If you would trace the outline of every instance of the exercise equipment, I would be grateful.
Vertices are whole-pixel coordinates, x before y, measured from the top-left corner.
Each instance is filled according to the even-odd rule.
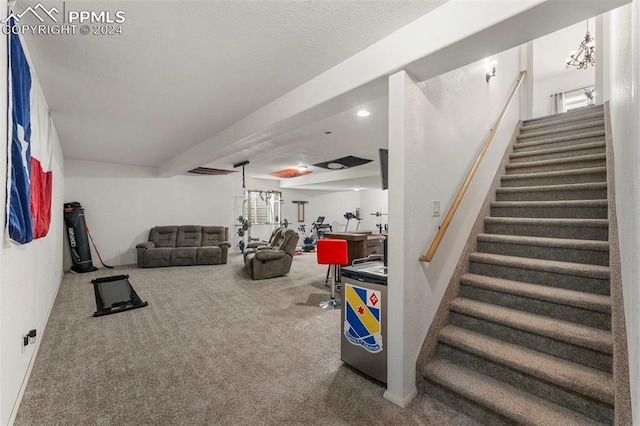
[[[143,302],[133,288],[129,280],[129,275],[117,275],[95,279],[91,281],[94,287],[94,292],[97,311],[92,315],[95,317],[107,315],[148,306],[148,302]]]
[[[280,226],[285,228],[289,228],[288,227],[290,223],[288,220],[289,219],[284,218],[286,219],[284,219],[280,222]]]
[[[312,224],[312,232],[315,236],[316,241],[322,238],[324,233],[328,231],[328,232],[332,232],[332,225],[324,223],[325,217],[320,215]]]
[[[362,219],[359,217],[359,213],[357,210],[356,213],[348,212],[344,213],[344,218],[347,219],[347,223],[346,223],[344,232],[346,232],[348,229],[349,224],[350,220],[354,219],[357,220],[356,231],[358,231],[359,227],[359,225]]]
[[[68,238],[68,242],[71,254],[72,261],[72,265],[70,269],[74,272],[81,273],[96,271],[97,269],[92,262],[91,254],[88,237],[86,224],[84,214],[84,210],[79,202],[64,203],[64,217]]]
[[[303,242],[302,247],[302,251],[305,252],[311,252],[315,250],[316,246],[316,240],[314,239],[312,235],[306,235],[306,225],[303,224],[298,227],[298,231],[301,233]]]
[[[376,213],[372,213],[369,215],[375,216],[380,218],[379,221],[379,223],[375,225],[377,227],[380,234],[384,233],[383,232],[382,216],[388,216],[388,214],[382,213],[378,211],[374,212]],[[387,231],[387,224],[385,224],[384,227],[384,231]]]

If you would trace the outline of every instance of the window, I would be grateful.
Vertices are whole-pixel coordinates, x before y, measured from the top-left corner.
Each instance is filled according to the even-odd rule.
[[[271,191],[247,190],[246,193],[243,208],[243,216],[249,220],[252,225],[261,224],[279,224],[280,218],[281,192],[277,191]]]
[[[570,91],[564,93],[564,101],[565,111],[569,111],[580,108],[595,104],[595,86],[590,86],[588,87],[582,88]]]

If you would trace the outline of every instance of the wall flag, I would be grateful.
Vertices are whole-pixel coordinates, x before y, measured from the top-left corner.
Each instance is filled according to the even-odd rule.
[[[18,35],[10,33],[9,65],[10,69],[9,90],[9,155],[6,216],[5,220],[6,234],[12,241],[23,244],[48,235],[51,217],[52,175],[51,169],[52,145],[55,134],[47,106],[37,80],[32,72]],[[15,25],[15,20],[11,19],[11,27]]]

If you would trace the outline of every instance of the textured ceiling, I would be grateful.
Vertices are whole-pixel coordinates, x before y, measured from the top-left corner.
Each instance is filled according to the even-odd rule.
[[[122,35],[24,36],[55,122],[66,158],[148,166],[157,166],[196,145],[280,96],[431,10],[443,2],[429,1],[322,1],[132,1],[122,2],[66,1],[65,10],[125,11]],[[15,9],[19,11],[33,3],[20,0]],[[46,2],[61,7],[63,2]]]

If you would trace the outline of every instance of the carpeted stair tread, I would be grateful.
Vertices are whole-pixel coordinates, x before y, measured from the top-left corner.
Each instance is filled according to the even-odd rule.
[[[604,120],[595,120],[579,124],[571,125],[543,130],[536,132],[527,133],[518,135],[517,138],[519,140],[536,137],[551,135],[558,133],[574,131],[582,131],[587,128],[596,127],[600,126],[604,127]]]
[[[582,347],[591,349],[608,354],[613,354],[613,342],[611,332],[529,313],[513,309],[460,297],[451,301],[451,310],[461,314],[499,324],[512,328],[524,331]]]
[[[605,142],[591,142],[589,143],[580,144],[554,148],[545,148],[538,150],[513,153],[509,155],[510,159],[514,159],[523,158],[541,155],[553,154],[590,149],[606,148]]]
[[[607,314],[611,314],[611,298],[608,296],[560,288],[522,282],[487,276],[469,273],[465,273],[461,278],[461,284],[469,286],[502,293],[511,294],[528,298],[599,312]]]
[[[577,141],[590,138],[597,138],[601,137],[604,138],[605,134],[605,130],[598,130],[594,131],[586,132],[578,134],[554,137],[539,140],[531,141],[516,142],[514,145],[514,152],[521,148],[525,148],[535,146],[541,146],[560,142],[573,141]]]
[[[491,202],[491,207],[505,207],[538,208],[542,208],[555,207],[560,208],[583,207],[606,207],[608,204],[607,200],[551,200],[549,201],[497,201]]]
[[[507,170],[524,168],[533,167],[539,167],[551,165],[568,164],[581,162],[600,161],[600,160],[605,161],[606,159],[606,154],[590,154],[586,155],[582,155],[573,157],[569,157],[547,160],[540,160],[507,164],[506,167]]]
[[[598,423],[581,415],[482,374],[441,359],[436,359],[425,366],[423,373],[426,378],[454,391],[465,398],[493,410],[517,424],[547,426],[572,426],[597,425]]]
[[[504,175],[500,178],[503,180],[511,180],[524,179],[536,177],[556,177],[569,176],[583,174],[587,174],[606,173],[606,166],[599,166],[597,167],[592,167],[577,169],[554,171],[548,171],[532,173],[516,174]],[[517,163],[520,164],[529,164],[527,163]]]
[[[452,325],[448,325],[439,332],[438,340],[449,345],[538,378],[556,385],[582,394],[608,404],[614,404],[612,375],[608,373],[597,370],[554,357],[537,351],[525,348]]]
[[[485,217],[485,223],[494,223],[520,225],[538,225],[542,226],[546,225],[563,226],[599,227],[608,227],[608,220],[604,219],[582,219],[560,218],[535,218],[501,217]]]
[[[594,119],[602,119],[603,113],[602,111],[598,111],[594,112],[591,112],[587,114],[576,115],[565,117],[555,120],[543,122],[528,121],[524,121],[522,128],[524,130],[532,130],[552,126],[556,126],[565,123],[573,123],[582,121],[586,121]]]
[[[519,244],[541,246],[564,248],[571,248],[585,250],[609,251],[609,243],[606,241],[571,239],[527,236],[520,236],[497,234],[486,234],[482,233],[477,236],[478,241],[493,242],[507,244]]]
[[[471,262],[487,263],[515,268],[545,271],[545,272],[601,279],[608,279],[610,275],[610,269],[608,266],[574,263],[532,258],[528,258],[502,255],[487,253],[475,252],[470,254],[469,258]]]
[[[589,183],[566,184],[556,185],[544,185],[534,186],[512,187],[504,187],[496,188],[497,193],[511,193],[532,192],[575,191],[607,189],[607,182],[591,182]]]
[[[543,116],[527,119],[523,121],[523,125],[529,125],[543,122],[547,124],[558,121],[561,121],[576,117],[582,117],[588,115],[599,113],[600,115],[604,115],[604,109],[602,104],[592,106],[583,108],[561,113],[551,114]]]

